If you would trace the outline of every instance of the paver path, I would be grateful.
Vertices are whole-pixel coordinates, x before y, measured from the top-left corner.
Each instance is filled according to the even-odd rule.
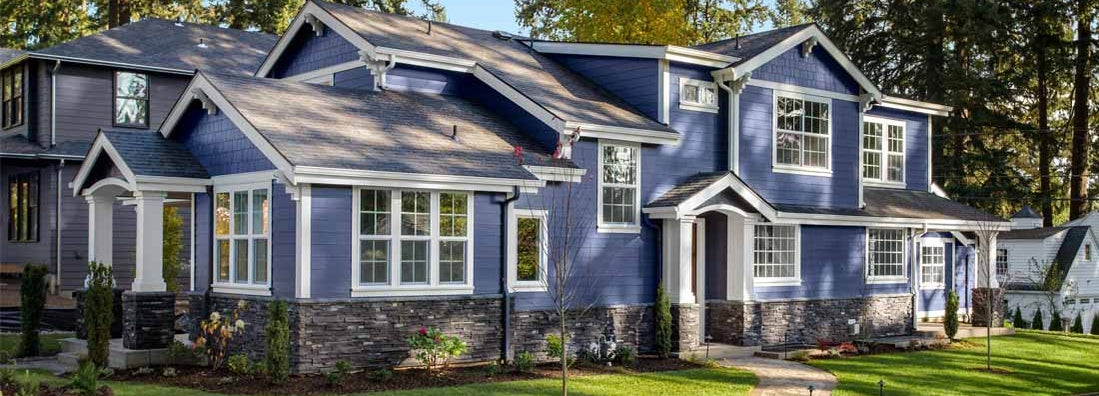
[[[813,396],[829,396],[838,383],[835,376],[826,371],[799,363],[791,361],[753,357],[726,359],[719,362],[723,365],[750,371],[759,378],[759,383],[749,395],[754,396],[797,396],[809,395],[809,385],[814,387]]]

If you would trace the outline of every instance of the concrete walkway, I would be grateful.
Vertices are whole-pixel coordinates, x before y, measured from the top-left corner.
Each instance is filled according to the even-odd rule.
[[[47,357],[40,357],[17,359],[11,364],[1,364],[0,368],[10,368],[18,370],[40,370],[47,371],[55,375],[61,375],[72,371],[71,367],[60,362],[56,356],[51,356]]]
[[[837,384],[836,378],[829,372],[796,362],[776,359],[770,359],[755,357],[727,359],[719,361],[720,364],[750,371],[759,378],[759,383],[749,395],[754,396],[800,396],[809,395],[809,385],[814,387],[813,396],[829,396]]]

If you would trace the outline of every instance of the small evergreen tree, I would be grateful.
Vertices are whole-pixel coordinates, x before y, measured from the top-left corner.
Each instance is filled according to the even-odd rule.
[[[1060,313],[1054,310],[1051,317],[1051,320],[1048,331],[1064,331],[1062,320]]]
[[[944,320],[944,330],[947,336],[950,340],[954,340],[959,328],[959,320],[957,314],[959,302],[957,294],[952,289],[948,293],[946,302]]]
[[[112,271],[110,266],[92,261],[89,265],[89,284],[85,298],[83,315],[87,333],[87,339],[88,359],[98,367],[107,367],[109,352],[109,342],[111,335],[111,326],[114,315],[113,310],[114,302]]]
[[[1090,334],[1095,335],[1099,335],[1099,313],[1096,313],[1091,324]]]
[[[1031,329],[1038,330],[1045,330],[1043,320],[1041,309],[1037,308],[1031,323]]]
[[[1017,306],[1012,319],[1013,325],[1016,328],[1026,328],[1027,324],[1023,318],[1020,306]]]
[[[178,293],[180,289],[178,278],[181,271],[182,263],[180,258],[180,254],[182,247],[183,223],[182,217],[178,215],[178,211],[176,207],[165,206],[163,213],[163,237],[162,254],[163,260],[162,271],[163,279],[167,286],[167,291],[174,293]]]
[[[1083,334],[1084,332],[1082,320],[1082,315],[1078,312],[1070,329],[1071,333]]]
[[[669,302],[662,285],[658,285],[654,307],[655,322],[656,352],[662,358],[666,358],[671,355],[672,347],[672,320]]]
[[[265,331],[266,335],[266,346],[265,361],[267,372],[271,381],[276,384],[284,384],[288,380],[290,367],[289,366],[290,341],[289,334],[288,305],[286,301],[277,300],[268,305],[268,318]]]
[[[46,278],[48,271],[46,266],[26,264],[24,270],[20,292],[21,333],[22,333],[18,356],[27,357],[39,355],[40,351],[39,331],[43,312],[47,296],[47,289]]]

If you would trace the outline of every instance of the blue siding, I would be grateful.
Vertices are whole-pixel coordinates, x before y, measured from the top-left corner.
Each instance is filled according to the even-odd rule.
[[[880,107],[873,107],[867,114],[879,117],[904,121],[906,126],[905,147],[905,181],[907,189],[928,191],[927,169],[928,165],[928,115],[900,110]]]
[[[267,158],[232,122],[222,111],[210,116],[197,102],[193,102],[173,131],[171,137],[186,146],[211,176],[241,173],[275,169],[275,167]]]
[[[859,94],[860,88],[857,83],[829,53],[821,48],[815,48],[808,57],[802,57],[799,46],[785,52],[769,62],[752,71],[751,79],[764,80],[854,95]]]
[[[945,287],[937,289],[927,289],[921,288],[919,295],[919,311],[940,311],[945,309],[946,300],[946,296],[948,289]],[[950,273],[953,266],[955,253],[953,247],[953,243],[946,243],[945,249],[945,275],[944,284],[948,286],[953,284],[954,274]],[[922,245],[920,249],[922,253]]]
[[[271,282],[273,296],[291,299],[295,295],[296,239],[296,215],[297,203],[293,201],[284,184],[274,183],[272,187],[271,228],[272,249],[271,254]]]
[[[404,65],[402,65],[391,70],[386,77],[387,87],[396,90],[449,95],[458,95],[465,89],[491,89],[485,86],[474,88],[469,86],[472,79],[469,74],[462,74]]]
[[[291,76],[359,59],[358,50],[355,46],[336,33],[325,27],[323,35],[318,37],[310,28],[300,29],[270,72],[269,77],[280,78]]]
[[[953,286],[959,295],[959,305],[964,308],[972,307],[971,292],[976,285],[974,248],[959,242],[955,244],[954,255],[955,261],[953,279]]]
[[[657,59],[647,59],[578,55],[551,55],[551,57],[591,81],[596,85],[618,97],[652,119],[657,120],[659,108],[659,67]]]
[[[213,205],[211,195],[207,193],[194,194],[194,202],[195,212],[194,216],[195,228],[195,260],[194,264],[195,281],[195,291],[204,292],[211,282],[210,268],[212,257],[212,223]]]
[[[774,144],[773,133],[773,112],[774,98],[772,90],[749,85],[740,96],[741,129],[740,164],[741,177],[767,200],[776,203],[808,206],[853,208],[857,206],[858,182],[859,109],[857,103],[840,100],[831,100],[832,114],[831,157],[833,173],[829,176],[806,175],[774,172],[772,168]]]
[[[347,187],[323,186],[316,185],[312,186],[312,205],[311,290],[311,298],[336,298],[349,296],[351,287],[351,276],[352,248],[351,243],[352,221],[352,189]]]
[[[474,294],[500,294],[501,267],[504,260],[504,252],[501,244],[504,228],[501,217],[503,194],[485,193],[475,193],[473,205],[474,215],[474,230],[473,234],[474,246]]]
[[[373,77],[367,67],[360,67],[340,72],[334,74],[333,79],[333,85],[339,87],[357,89],[373,89]]]

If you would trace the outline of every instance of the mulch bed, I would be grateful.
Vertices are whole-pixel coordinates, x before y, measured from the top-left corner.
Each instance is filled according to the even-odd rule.
[[[265,378],[244,377],[236,376],[224,370],[215,372],[203,367],[175,366],[176,373],[175,377],[163,377],[163,368],[158,368],[152,373],[139,373],[135,370],[117,372],[110,380],[127,381],[197,389],[210,392],[232,394],[286,394],[305,395],[328,394],[336,392],[366,392],[452,386],[479,383],[490,383],[545,378],[559,378],[559,366],[552,363],[540,364],[530,373],[513,372],[507,367],[499,367],[498,373],[491,373],[485,365],[452,368],[429,373],[422,369],[405,369],[393,371],[391,379],[378,380],[369,372],[358,372],[348,375],[341,387],[331,387],[324,375],[292,376],[287,384],[279,386],[270,384]],[[699,368],[703,366],[677,359],[661,359],[641,357],[632,367],[611,367],[575,364],[569,370],[570,377],[602,374],[658,372]]]
[[[40,384],[37,396],[81,396],[80,392],[67,386],[49,386],[46,384]],[[18,383],[12,382],[0,381],[0,395],[17,395],[21,387]],[[103,386],[98,389],[96,396],[113,396],[113,392],[109,387]]]

